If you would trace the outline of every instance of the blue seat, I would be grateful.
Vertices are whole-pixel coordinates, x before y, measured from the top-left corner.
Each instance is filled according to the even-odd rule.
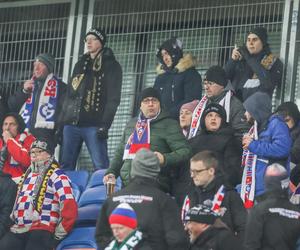
[[[88,188],[92,188],[92,187],[104,185],[103,180],[104,175],[106,171],[106,169],[100,169],[96,171],[91,175],[91,176],[88,182],[87,187]]]
[[[78,202],[81,194],[81,191],[79,187],[76,183],[72,182],[71,181],[71,185],[74,197],[76,201],[77,202]]]
[[[89,173],[87,171],[83,170],[79,170],[77,171],[65,171],[66,174],[73,183],[78,184],[76,185],[80,188],[81,192],[85,189],[89,178]]]
[[[99,250],[96,243],[94,238],[95,232],[95,227],[80,227],[72,230],[72,232],[60,243],[56,249],[56,250],[77,249],[82,249],[82,248],[86,249],[90,249]]]
[[[76,220],[75,227],[87,227],[96,226],[96,222],[100,212],[102,205],[103,204],[91,204],[89,205],[88,205],[81,207],[78,208],[78,216]]]
[[[107,198],[106,191],[106,187],[104,186],[98,186],[91,188],[87,188],[81,195],[78,204],[78,206],[81,207],[91,204],[102,204]]]

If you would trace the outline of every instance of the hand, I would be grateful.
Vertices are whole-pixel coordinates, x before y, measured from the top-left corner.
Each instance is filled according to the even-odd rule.
[[[106,185],[108,181],[113,182],[111,183],[116,183],[116,180],[115,175],[110,173],[110,174],[105,175],[103,178],[103,183]]]
[[[154,154],[158,157],[160,165],[164,165],[165,160],[163,154],[162,154],[159,152],[155,151]]]
[[[232,52],[232,57],[231,55],[232,60],[237,61],[242,59],[242,56],[239,51],[238,48],[234,48]]]
[[[104,127],[99,127],[97,131],[97,135],[98,139],[108,139],[108,129],[107,129]]]
[[[9,131],[5,130],[4,132],[3,130],[2,136],[5,143],[7,143],[7,141],[9,138],[13,138],[13,137]]]
[[[242,141],[243,149],[248,149],[249,145],[253,140],[253,137],[248,134],[245,134],[243,137]]]
[[[246,46],[241,46],[243,47],[238,48],[239,53],[240,53],[241,57],[242,59],[242,57],[246,59],[249,58],[250,55],[248,50]]]
[[[24,82],[23,89],[26,93],[31,93],[33,89],[34,85],[34,81],[32,80],[28,80]]]

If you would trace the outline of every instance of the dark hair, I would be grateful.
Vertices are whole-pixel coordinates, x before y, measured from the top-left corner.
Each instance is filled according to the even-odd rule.
[[[213,152],[208,150],[204,150],[204,151],[199,152],[192,157],[190,161],[193,162],[202,161],[204,164],[206,168],[212,168],[217,169],[219,163],[216,154]]]

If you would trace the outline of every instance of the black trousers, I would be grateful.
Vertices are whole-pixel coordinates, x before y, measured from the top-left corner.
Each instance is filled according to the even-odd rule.
[[[18,234],[10,232],[6,233],[0,240],[0,250],[52,250],[54,249],[53,242],[53,234],[48,231],[42,230],[34,230],[29,232]]]

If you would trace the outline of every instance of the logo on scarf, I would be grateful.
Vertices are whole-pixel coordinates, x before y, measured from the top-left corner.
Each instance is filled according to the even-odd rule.
[[[57,91],[56,85],[56,81],[52,79],[48,81],[47,84],[44,95],[46,96],[55,97],[56,97]]]
[[[39,110],[40,115],[44,118],[48,120],[49,119],[53,117],[55,112],[54,106],[50,103],[46,103],[42,105],[41,106]]]

